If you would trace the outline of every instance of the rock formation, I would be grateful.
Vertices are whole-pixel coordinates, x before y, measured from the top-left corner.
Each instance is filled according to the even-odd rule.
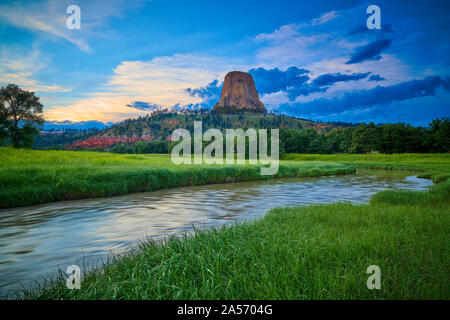
[[[264,105],[259,99],[258,93],[255,87],[254,81],[251,75],[247,73],[238,71],[233,71],[226,74],[219,102],[213,107],[212,112],[215,113],[230,113],[242,111],[246,111],[262,113],[266,112]]]

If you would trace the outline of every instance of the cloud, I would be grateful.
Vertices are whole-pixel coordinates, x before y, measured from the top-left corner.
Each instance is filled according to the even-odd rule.
[[[253,77],[255,81],[255,85],[257,90],[260,94],[264,94],[273,93],[281,90],[285,90],[289,87],[295,87],[302,86],[305,82],[309,80],[309,77],[303,74],[310,72],[307,70],[291,66],[286,71],[282,71],[277,68],[272,69],[268,70],[261,67],[255,69],[251,69],[248,71]]]
[[[363,90],[344,93],[342,97],[336,97],[332,99],[318,99],[305,103],[285,104],[280,107],[280,111],[305,115],[318,114],[329,114],[346,112],[350,110],[369,108],[373,106],[388,105],[393,102],[411,99],[420,97],[435,96],[438,88],[450,91],[450,77],[431,76],[420,80],[412,80],[400,83],[395,85],[383,87],[379,86],[369,90]]]
[[[39,32],[47,33],[66,40],[72,43],[83,51],[90,53],[93,52],[85,40],[74,35],[66,27],[66,20],[65,9],[62,3],[58,4],[48,1],[37,5],[37,3],[26,5],[26,6],[17,4],[13,5],[4,5],[0,6],[0,18],[17,27]]]
[[[331,11],[327,12],[320,16],[311,20],[309,23],[295,23],[284,25],[277,29],[271,33],[264,33],[258,34],[255,38],[255,40],[260,41],[280,41],[294,37],[300,35],[300,30],[310,27],[320,25],[339,17],[338,11]]]
[[[79,1],[75,4],[79,5],[81,12],[81,30],[69,30],[66,25],[66,21],[69,16],[66,12],[67,7],[72,3],[65,1],[46,0],[48,1],[30,2],[26,4],[21,4],[17,3],[5,5],[0,5],[0,17],[10,24],[17,27],[27,29],[38,33],[50,35],[68,41],[84,52],[91,53],[93,52],[87,40],[91,36],[104,37],[106,30],[102,28],[101,33],[94,31],[101,26],[104,26],[107,19],[111,17],[115,17],[122,18],[126,11],[140,6],[146,1],[139,1],[135,2],[122,0],[110,1],[99,0],[93,1]]]
[[[249,73],[253,76],[258,93],[262,95],[275,93],[280,91],[286,93],[286,94],[290,101],[294,101],[298,96],[306,96],[312,93],[319,92],[324,92],[328,90],[330,86],[338,82],[344,82],[354,80],[359,80],[367,77],[371,72],[362,73],[344,74],[339,73],[331,74],[330,73],[321,75],[309,82],[310,78],[307,74],[311,72],[307,70],[292,66],[283,71],[277,68],[272,69],[258,68],[250,69]]]
[[[121,95],[105,94],[96,94],[87,98],[81,98],[66,106],[57,106],[50,109],[44,109],[44,115],[46,120],[53,121],[69,120],[74,121],[82,121],[95,120],[105,122],[109,121],[114,122],[121,121],[128,118],[136,118],[148,114],[148,111],[134,109],[134,111],[127,106],[131,101],[131,99]]]
[[[282,41],[282,40],[291,38],[295,36],[299,35],[299,30],[302,26],[298,24],[287,24],[289,25],[284,25],[279,28],[271,33],[262,33],[255,36],[255,40],[258,41]]]
[[[366,78],[370,73],[371,72],[366,72],[368,73],[355,73],[348,75],[339,73],[333,74],[325,74],[321,75],[315,79],[312,83],[312,85],[321,87],[322,86],[328,86],[338,82],[343,82],[347,81],[358,80]]]
[[[368,81],[376,81],[376,82],[380,81],[384,81],[387,80],[379,75],[373,75],[369,77]]]
[[[384,33],[393,33],[394,31],[391,24],[383,24],[380,30],[376,29],[368,29],[366,25],[364,24],[360,25],[359,25],[347,34],[349,36],[361,34],[373,34],[374,32],[379,33],[379,32]]]
[[[320,25],[332,20],[338,17],[339,15],[337,11],[330,11],[317,18],[313,19],[311,23],[312,26]]]
[[[44,92],[68,92],[72,90],[71,88],[61,86],[54,84],[45,84],[36,80],[35,77],[39,71],[47,67],[49,61],[43,58],[39,50],[38,49],[34,49],[25,54],[23,51],[16,48],[11,48],[3,47],[0,52],[0,85],[6,85],[10,83],[14,83],[18,85],[22,88],[28,90]]]
[[[59,105],[51,106],[44,112],[48,120],[63,120],[68,119],[74,121],[99,120],[104,122],[109,121],[120,121],[128,118],[141,116],[149,113],[153,107],[170,109],[174,107],[183,108],[199,108],[205,106],[206,91],[191,89],[190,94],[185,88],[200,88],[209,83],[211,89],[219,84],[212,79],[223,78],[229,70],[246,70],[246,67],[225,58],[192,54],[175,54],[175,55],[157,57],[147,61],[123,61],[113,69],[113,73],[105,84],[101,85],[99,90],[75,101],[67,105]]]
[[[198,97],[203,99],[207,101],[216,100],[221,97],[220,96],[223,84],[218,82],[220,81],[216,79],[209,83],[205,86],[193,89],[189,87],[189,88],[185,89],[188,94],[193,97]]]
[[[355,52],[353,53],[351,57],[345,64],[352,64],[361,62],[367,60],[372,59],[381,60],[381,56],[378,55],[385,49],[391,45],[393,39],[378,39],[364,46],[357,48]]]
[[[328,87],[322,87],[314,86],[307,84],[302,85],[304,86],[288,88],[290,89],[287,90],[287,95],[290,101],[294,101],[298,96],[306,96],[316,92],[324,92],[328,90]]]
[[[130,104],[127,104],[127,107],[145,111],[152,111],[160,109],[162,107],[156,104],[140,101],[134,101]]]

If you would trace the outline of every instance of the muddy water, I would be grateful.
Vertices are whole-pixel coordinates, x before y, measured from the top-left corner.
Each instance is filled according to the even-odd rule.
[[[69,264],[77,263],[82,267],[92,267],[101,263],[111,251],[121,252],[139,240],[149,237],[153,238],[191,230],[192,226],[198,228],[221,224],[234,221],[254,219],[262,216],[267,210],[277,206],[307,205],[314,203],[328,203],[340,201],[356,203],[365,203],[379,190],[396,189],[424,190],[433,183],[426,179],[361,175],[348,175],[316,178],[286,179],[230,184],[187,187],[108,198],[60,202],[0,211],[0,295],[4,296],[12,289],[30,285],[42,275],[54,272],[59,268],[65,270]]]

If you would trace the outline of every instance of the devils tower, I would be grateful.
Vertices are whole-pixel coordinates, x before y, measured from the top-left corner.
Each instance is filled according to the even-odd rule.
[[[232,113],[238,111],[247,111],[261,113],[265,113],[266,111],[264,105],[260,100],[256,90],[254,81],[251,75],[247,73],[238,71],[233,71],[228,73],[225,77],[220,99],[212,109],[212,113]]]

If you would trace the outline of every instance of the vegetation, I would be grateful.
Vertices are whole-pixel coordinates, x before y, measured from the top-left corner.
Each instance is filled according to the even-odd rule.
[[[450,254],[449,246],[450,212],[450,179],[427,192],[384,191],[375,195],[368,205],[335,204],[273,209],[261,220],[199,231],[192,235],[171,238],[161,243],[150,241],[143,242],[134,250],[123,256],[112,257],[102,268],[85,274],[79,290],[67,290],[63,275],[48,281],[34,290],[25,292],[25,298],[32,299],[448,299]],[[378,265],[381,270],[381,290],[368,290],[366,269],[369,265]]]
[[[169,155],[123,155],[93,152],[53,151],[43,151],[7,148],[2,147],[0,151],[0,208],[31,205],[61,200],[79,199],[111,196],[180,186],[268,179],[273,176],[261,176],[259,165],[200,165],[185,165],[177,166],[172,163]],[[315,162],[295,162],[287,161],[281,163],[276,177],[318,176],[336,174],[355,173],[355,168],[346,165]]]
[[[320,123],[283,115],[250,113],[240,114],[221,115],[209,113],[189,114],[165,113],[155,113],[155,114],[119,123],[105,129],[89,139],[72,144],[72,148],[76,150],[87,150],[106,151],[120,153],[144,153],[155,152],[166,153],[170,152],[173,143],[167,139],[176,128],[185,128],[192,133],[194,121],[202,121],[204,131],[210,128],[224,129],[229,128],[268,128],[280,128],[280,153],[328,154],[343,153],[364,154],[376,151],[389,154],[396,153],[443,153],[450,152],[450,122],[449,118],[435,119],[429,124],[428,128],[416,127],[403,123],[376,125],[372,123],[368,124]],[[139,141],[140,147],[135,149],[134,144],[139,140],[150,140],[148,141]]]
[[[221,129],[232,128],[289,128],[297,130],[312,128],[320,132],[352,125],[347,123],[320,123],[283,115],[249,113],[249,112],[224,115],[209,113],[209,110],[201,110],[181,113],[167,112],[159,111],[147,116],[130,119],[123,121],[101,131],[95,136],[91,136],[90,139],[84,140],[71,144],[67,142],[69,148],[82,150],[100,147],[107,151],[114,152],[114,147],[118,145],[121,146],[125,145],[132,148],[121,148],[121,150],[127,150],[127,153],[135,153],[133,146],[138,140],[151,140],[150,142],[144,141],[149,144],[154,141],[161,141],[161,144],[166,144],[168,150],[171,142],[167,140],[175,129],[180,128],[184,128],[193,133],[194,121],[202,121],[204,131],[211,128]]]
[[[280,149],[287,153],[317,153],[322,154],[345,153],[369,153],[373,151],[390,154],[395,153],[441,153],[450,152],[450,118],[434,119],[427,128],[410,126],[404,123],[376,125],[373,123],[368,124],[363,123],[356,127],[340,128],[335,128],[328,132],[320,133],[312,129],[305,130],[283,129],[280,130],[280,137],[281,145]]]
[[[450,178],[450,154],[388,154],[373,153],[364,155],[358,154],[336,154],[332,155],[304,154],[285,154],[281,159],[293,161],[314,161],[337,162],[353,166],[359,169],[384,170],[393,170],[414,172],[418,173],[418,177],[431,179],[436,183],[442,182]]]
[[[88,129],[66,129],[58,131],[52,130],[46,132],[42,132],[39,135],[35,136],[32,147],[33,149],[44,150],[66,150],[68,145],[70,145],[77,141],[85,140],[97,134],[99,130],[96,128],[90,128]]]
[[[39,101],[39,97],[35,96],[34,92],[30,92],[19,88],[17,85],[10,84],[0,89],[0,145],[3,145],[3,141],[7,137],[9,142],[15,147],[32,147],[34,135],[38,134],[40,129],[36,126],[42,125],[44,121],[42,114],[43,106]]]

